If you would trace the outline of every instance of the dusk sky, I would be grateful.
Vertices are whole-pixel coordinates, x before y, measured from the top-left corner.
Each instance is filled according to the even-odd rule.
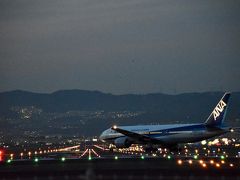
[[[97,90],[116,94],[137,93],[146,93],[159,92],[173,94],[189,92],[220,91],[240,91],[240,1],[226,0],[195,0],[181,0],[86,0],[0,0],[0,92],[19,89],[37,92],[51,92],[62,89],[74,89]]]

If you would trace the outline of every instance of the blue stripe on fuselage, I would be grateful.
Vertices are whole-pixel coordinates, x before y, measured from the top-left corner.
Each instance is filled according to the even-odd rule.
[[[147,135],[147,136],[155,138],[157,137],[178,134],[185,131],[203,131],[207,130],[206,126],[202,124],[194,124],[196,125],[192,125],[180,127],[170,128],[158,131],[158,130],[148,132],[150,133],[145,135]]]
[[[203,124],[196,124],[192,125],[185,126],[170,128],[161,130],[161,132],[166,133],[168,132],[175,131],[191,131],[189,130],[193,131],[197,131],[206,130],[206,126]],[[149,131],[152,132],[160,132],[159,130],[154,130],[156,131]]]

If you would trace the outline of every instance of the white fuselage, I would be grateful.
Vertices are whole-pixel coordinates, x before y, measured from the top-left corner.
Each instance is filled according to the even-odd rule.
[[[187,143],[200,141],[206,139],[226,133],[227,131],[223,129],[217,128],[209,128],[202,124],[172,124],[170,125],[149,125],[127,126],[119,126],[119,128],[123,129],[140,134],[147,135],[151,137],[153,137],[167,144],[172,144]],[[115,139],[122,137],[126,137],[126,136],[113,130],[113,129],[110,128],[106,130],[100,135],[100,140],[111,143],[114,143]],[[141,141],[134,140],[130,138],[133,144],[141,144]]]

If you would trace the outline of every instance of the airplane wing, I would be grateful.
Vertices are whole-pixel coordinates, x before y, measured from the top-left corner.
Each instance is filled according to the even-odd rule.
[[[141,141],[146,143],[161,144],[166,144],[161,141],[155,138],[153,138],[149,136],[145,135],[130,131],[119,128],[115,126],[114,126],[110,129],[112,129],[118,132],[127,136],[136,140]]]

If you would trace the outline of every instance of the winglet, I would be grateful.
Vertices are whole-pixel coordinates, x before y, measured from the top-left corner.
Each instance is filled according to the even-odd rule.
[[[225,93],[224,95],[218,103],[212,112],[209,116],[207,120],[206,120],[204,124],[208,126],[219,126],[217,127],[221,126],[224,120],[226,115],[227,109],[228,105],[227,107],[228,101],[229,99],[231,94],[229,93]]]

